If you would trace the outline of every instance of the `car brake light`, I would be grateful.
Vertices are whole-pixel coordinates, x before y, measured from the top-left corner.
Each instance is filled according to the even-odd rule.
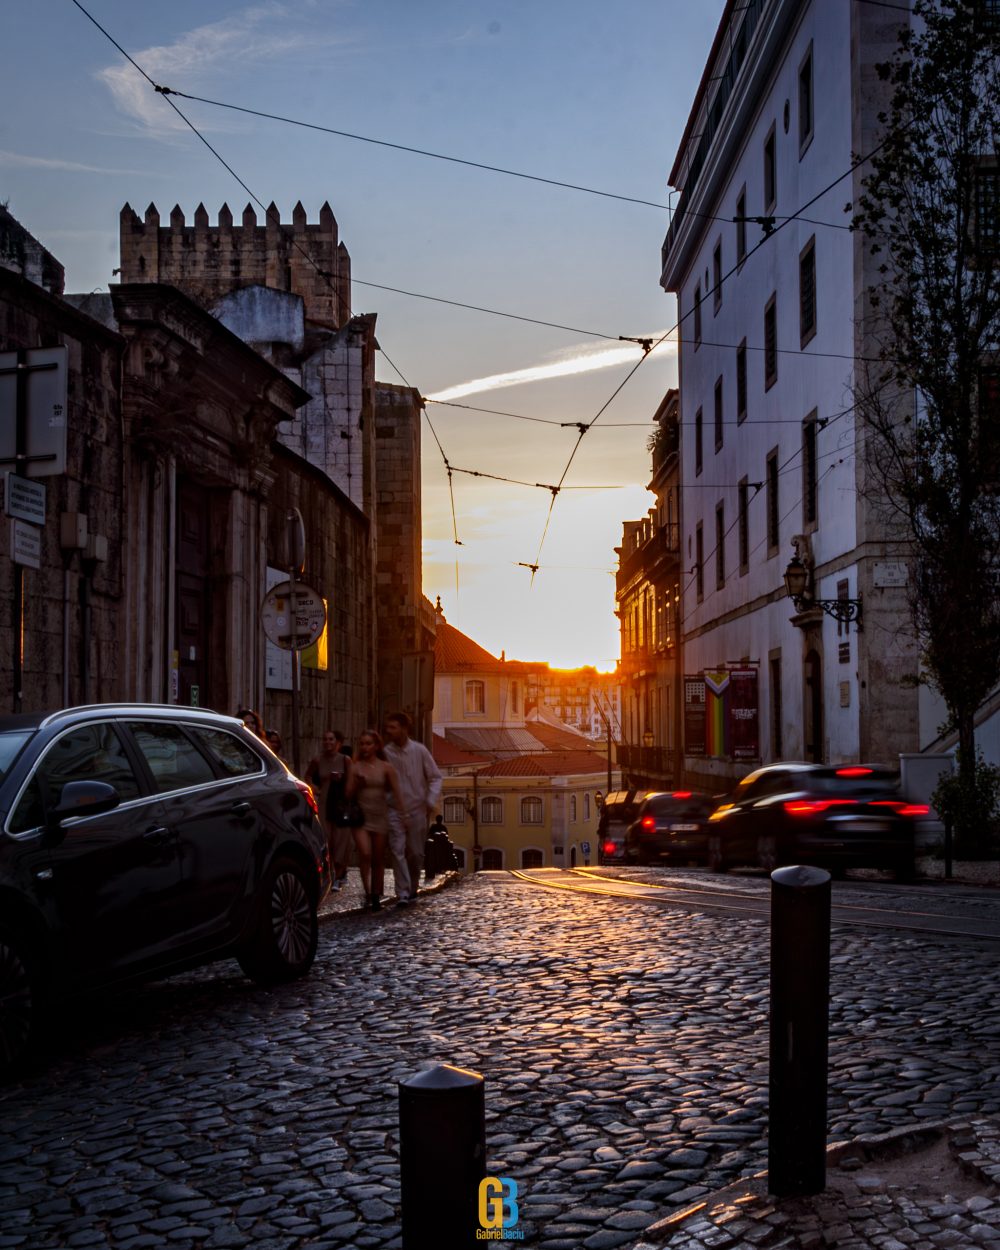
[[[873,800],[870,806],[885,806],[893,809],[901,816],[911,817],[925,816],[929,815],[930,809],[927,805],[919,804],[912,804],[898,800]]]
[[[854,800],[846,799],[830,799],[826,800],[802,800],[788,801],[783,804],[784,809],[787,814],[798,816],[808,816],[821,814],[829,808],[834,806],[850,804]]]
[[[647,816],[642,819],[641,824],[643,829],[651,830],[655,828],[655,819],[651,816]]]
[[[319,816],[319,810],[316,798],[312,788],[308,783],[296,778],[294,780],[296,787],[302,794],[314,815]]]
[[[673,793],[671,797],[675,799],[688,799],[692,797],[692,792],[688,791],[678,791]]]
[[[607,855],[613,854],[617,851],[616,844],[612,841],[606,841],[603,846],[603,853]]]
[[[854,778],[871,775],[873,770],[869,768],[855,766],[842,768],[836,770],[836,776]]]

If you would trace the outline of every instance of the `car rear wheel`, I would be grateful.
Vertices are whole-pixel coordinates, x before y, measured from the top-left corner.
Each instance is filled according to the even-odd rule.
[[[16,1070],[30,1052],[38,1032],[40,1015],[40,982],[23,940],[13,932],[0,931],[0,1073],[7,1075]]]
[[[767,872],[772,872],[778,865],[777,838],[772,834],[763,834],[758,836],[757,845],[757,857],[758,865]]]
[[[263,984],[277,984],[295,979],[305,974],[314,962],[318,939],[318,922],[314,900],[309,888],[306,870],[293,859],[281,858],[272,864],[262,883],[254,932],[238,954],[240,966],[249,977]]]
[[[707,856],[707,865],[710,871],[717,873],[724,872],[727,866],[722,853],[721,835],[711,835],[708,841]]]

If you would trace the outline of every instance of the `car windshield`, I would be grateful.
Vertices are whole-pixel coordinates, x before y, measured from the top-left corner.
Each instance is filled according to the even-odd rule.
[[[34,731],[30,730],[0,732],[0,782],[4,779],[13,763],[23,747],[31,737]]]
[[[802,779],[801,787],[794,783],[787,788],[799,788],[813,793],[845,796],[861,796],[878,795],[895,792],[899,786],[899,775],[887,770],[872,770],[863,772],[860,770],[844,772],[825,771],[812,773]]]
[[[676,797],[670,794],[664,794],[648,800],[646,811],[655,816],[673,816],[690,815],[694,816],[703,815],[711,810],[712,804],[704,795],[693,794],[682,797]]]

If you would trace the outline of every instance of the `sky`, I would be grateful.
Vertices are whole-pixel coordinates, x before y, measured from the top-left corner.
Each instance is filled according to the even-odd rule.
[[[118,215],[126,200],[141,214],[152,200],[165,220],[176,202],[190,221],[202,201],[213,224],[224,201],[238,219],[249,198],[234,174],[265,204],[275,201],[285,222],[300,199],[312,223],[328,199],[352,259],[354,313],[377,312],[378,378],[412,385],[429,399],[422,437],[424,593],[441,601],[447,620],[494,653],[566,667],[587,664],[610,670],[619,654],[613,580],[623,523],[650,508],[648,439],[658,402],[677,380],[675,352],[669,338],[607,404],[643,352],[618,336],[660,337],[675,325],[675,301],[659,287],[659,250],[669,220],[666,209],[547,185],[181,100],[177,104],[233,171],[227,169],[70,0],[4,0],[0,68],[0,200],[66,266],[67,292],[107,289],[118,261]],[[724,0],[505,0],[208,0],[80,1],[155,82],[180,91],[382,140],[667,206],[667,180]],[[557,329],[379,290],[364,281],[559,324]],[[589,423],[608,404],[575,452],[579,423]]]

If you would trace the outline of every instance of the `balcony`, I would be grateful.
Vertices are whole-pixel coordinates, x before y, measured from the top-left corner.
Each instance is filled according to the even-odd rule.
[[[676,523],[654,528],[650,537],[621,560],[616,575],[616,589],[619,594],[638,576],[651,581],[655,576],[665,574],[676,561],[679,553],[679,526]]]
[[[630,781],[651,789],[662,785],[668,786],[673,784],[674,761],[673,751],[663,746],[637,746],[622,744],[617,747],[617,761],[623,773],[627,773]]]

